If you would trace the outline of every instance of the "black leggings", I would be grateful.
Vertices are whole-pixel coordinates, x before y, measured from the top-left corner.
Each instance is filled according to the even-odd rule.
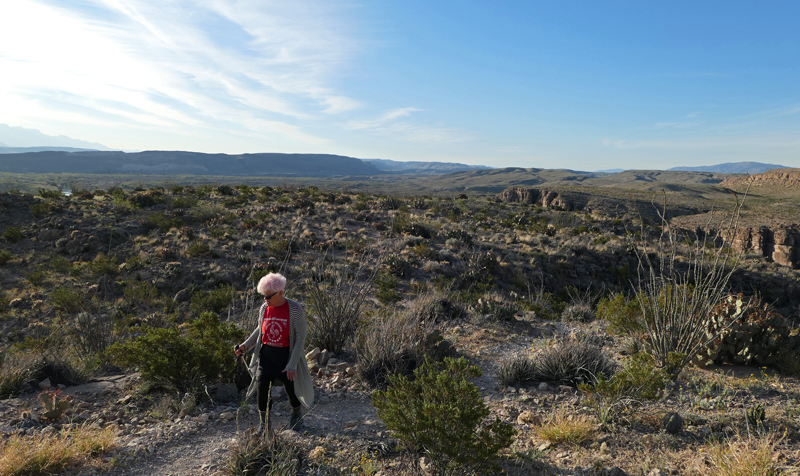
[[[265,412],[272,407],[272,401],[270,393],[270,384],[274,386],[280,382],[282,383],[286,391],[293,409],[299,408],[301,404],[295,393],[294,386],[294,382],[289,380],[284,370],[288,362],[290,354],[288,347],[274,347],[262,344],[259,359],[259,366],[256,377],[258,383],[257,390],[257,399],[259,411]]]

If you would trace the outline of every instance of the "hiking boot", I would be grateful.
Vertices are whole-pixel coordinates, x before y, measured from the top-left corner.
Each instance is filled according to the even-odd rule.
[[[301,413],[294,413],[294,412],[290,414],[289,424],[289,428],[292,429],[296,430],[302,425],[301,421],[302,417]]]

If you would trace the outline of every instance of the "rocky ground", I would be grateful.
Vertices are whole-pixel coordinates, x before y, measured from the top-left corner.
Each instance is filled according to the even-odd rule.
[[[503,387],[496,378],[499,361],[574,329],[573,325],[522,318],[509,325],[476,325],[467,321],[453,322],[444,329],[445,335],[484,371],[476,382],[493,414],[514,425],[519,433],[513,446],[503,454],[502,465],[505,474],[618,475],[709,474],[714,465],[711,449],[715,442],[741,427],[745,409],[761,402],[766,408],[765,428],[774,438],[774,460],[783,475],[800,475],[800,381],[755,368],[729,366],[690,370],[683,373],[667,398],[645,406],[612,429],[595,426],[589,439],[579,444],[552,444],[536,431],[559,411],[577,419],[589,412],[576,388],[534,381],[518,387]],[[87,384],[62,389],[64,394],[75,397],[67,417],[54,424],[36,422],[34,394],[2,401],[0,419],[4,433],[29,434],[55,432],[67,425],[94,422],[119,428],[116,446],[98,463],[71,471],[86,475],[172,475],[223,474],[232,448],[257,422],[253,406],[234,401],[200,406],[188,414],[156,420],[152,404],[135,391],[138,377],[134,375],[110,375]],[[287,430],[289,407],[285,397],[277,397],[276,414],[278,432],[302,446],[306,456],[302,474],[424,475],[425,460],[399,451],[371,404],[370,393],[353,377],[348,376],[343,361],[324,366],[314,361],[317,404],[307,412],[298,431]],[[662,416],[674,411],[680,414],[685,425],[675,434],[663,431]]]

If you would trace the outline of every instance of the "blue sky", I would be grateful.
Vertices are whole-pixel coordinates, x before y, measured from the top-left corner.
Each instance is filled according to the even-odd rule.
[[[627,1],[405,1],[125,0],[14,0],[0,5],[0,123],[129,150],[163,149],[209,152],[314,152],[396,160],[445,161],[484,165],[580,169],[648,169],[748,161],[800,166],[800,2],[704,1],[639,2]]]

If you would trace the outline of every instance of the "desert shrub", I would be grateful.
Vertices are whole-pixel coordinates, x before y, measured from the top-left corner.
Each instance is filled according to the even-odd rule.
[[[173,228],[181,228],[187,224],[181,219],[177,217],[169,217],[160,212],[154,212],[149,215],[144,223],[143,223],[146,228],[152,229],[156,228],[163,232],[167,232]]]
[[[601,298],[597,305],[596,318],[609,321],[608,331],[617,334],[633,334],[641,332],[644,329],[641,321],[642,315],[638,299],[632,299],[628,300],[623,293],[616,293],[610,298]]]
[[[160,190],[151,190],[149,191],[143,191],[135,193],[129,196],[127,200],[135,207],[139,208],[144,207],[151,207],[163,203],[164,199],[163,194]]]
[[[386,267],[392,275],[399,277],[403,277],[408,275],[411,270],[411,266],[409,262],[403,257],[397,254],[391,254],[385,258],[384,263]]]
[[[518,352],[506,358],[500,362],[498,369],[498,378],[504,386],[511,386],[535,380],[537,376],[536,361],[526,352]]]
[[[583,383],[579,387],[584,395],[584,401],[593,411],[603,426],[607,425],[615,421],[622,415],[639,407],[644,400],[655,400],[661,397],[662,392],[671,379],[671,374],[669,369],[656,368],[654,357],[645,353],[640,353],[633,356],[624,368],[615,373],[610,379],[601,373],[594,382]]]
[[[39,269],[25,275],[25,276],[29,283],[33,286],[40,286],[46,282],[48,275],[45,271]]]
[[[38,433],[34,436],[12,435],[0,444],[0,469],[3,475],[39,475],[60,473],[68,468],[74,468],[98,458],[102,454],[115,448],[116,429],[111,426],[101,428],[91,424],[65,428],[62,432]]]
[[[113,335],[113,326],[109,315],[93,315],[87,312],[79,312],[72,320],[69,326],[69,332],[79,350],[85,355],[92,355],[104,352],[107,346],[111,344]]]
[[[13,257],[12,253],[6,250],[0,250],[0,265],[4,265],[8,263]]]
[[[5,312],[8,310],[10,305],[10,301],[6,296],[4,292],[0,291],[0,314]]]
[[[568,303],[561,312],[561,320],[568,322],[574,321],[583,322],[589,321],[595,318],[595,313],[593,309],[593,296],[589,290],[582,292],[573,287],[564,289],[567,296]]]
[[[303,450],[294,440],[279,433],[269,438],[265,438],[254,432],[240,432],[227,457],[223,469],[224,474],[232,476],[246,476],[258,474],[281,476],[287,476],[299,474],[304,454]]]
[[[224,185],[219,185],[216,190],[219,193],[224,196],[230,196],[234,194],[234,188],[229,185],[228,185],[222,184]]]
[[[43,198],[43,199],[60,200],[63,196],[60,190],[49,190],[40,188],[38,192],[39,196]]]
[[[194,207],[197,203],[197,198],[190,196],[186,196],[184,197],[176,197],[172,199],[171,204],[172,207],[178,209],[188,209]]]
[[[389,375],[410,375],[429,353],[425,346],[426,336],[430,330],[429,326],[414,313],[406,311],[380,313],[369,321],[362,324],[356,337],[355,346],[359,375],[363,381],[374,387],[385,387]]]
[[[384,269],[380,271],[374,279],[374,283],[376,289],[374,293],[376,299],[382,304],[386,306],[396,303],[402,300],[402,295],[397,290],[400,280],[396,277],[392,275],[389,271]]]
[[[209,292],[198,291],[192,294],[190,305],[190,309],[194,312],[198,314],[210,311],[217,313],[222,312],[232,303],[234,290],[230,284],[221,284]]]
[[[593,382],[597,380],[601,374],[607,377],[613,376],[616,369],[614,364],[601,347],[585,339],[572,335],[559,337],[555,342],[541,350],[536,356],[536,368],[537,380],[576,385],[582,383]]]
[[[169,298],[156,288],[152,283],[145,281],[138,281],[134,279],[130,279],[125,281],[123,288],[123,297],[125,302],[130,306],[134,306],[144,312],[150,312],[156,310],[162,309],[167,306]]]
[[[46,202],[41,202],[29,206],[29,210],[34,217],[38,219],[44,218],[53,212],[61,211],[64,209],[59,205]]]
[[[73,268],[72,262],[70,262],[68,258],[61,256],[55,256],[50,259],[49,265],[51,269],[60,273],[67,274],[71,272]]]
[[[50,300],[54,308],[58,311],[65,314],[76,314],[84,308],[84,298],[81,292],[77,289],[67,286],[57,286],[51,291]]]
[[[116,256],[112,257],[108,257],[103,253],[99,253],[92,261],[88,263],[88,268],[94,277],[99,277],[106,275],[115,276],[119,270]]]
[[[25,237],[24,233],[17,227],[8,227],[3,231],[2,237],[7,241],[11,243],[15,243],[21,241]]]
[[[341,352],[353,337],[362,316],[362,309],[370,294],[376,275],[377,268],[370,269],[366,267],[366,259],[355,263],[355,270],[343,264],[327,263],[324,256],[315,265],[307,281],[308,327],[307,340],[309,345],[330,350],[336,353]]]
[[[0,387],[0,399],[4,399],[18,395],[22,393],[27,388],[28,384],[32,379],[36,368],[31,365],[31,360],[15,353],[0,354]]]
[[[497,472],[498,468],[494,460],[500,450],[511,444],[516,433],[512,425],[497,418],[487,425],[483,421],[490,413],[477,386],[469,381],[480,376],[482,371],[476,366],[470,366],[465,358],[456,359],[446,358],[439,369],[429,360],[414,371],[414,379],[399,375],[390,377],[391,387],[383,391],[374,391],[372,399],[380,417],[391,431],[411,450],[424,450],[432,460],[433,475],[443,475],[449,470],[464,468],[478,473]]]
[[[554,444],[560,444],[579,445],[589,440],[596,431],[596,424],[587,417],[580,415],[574,417],[570,415],[563,409],[558,409],[547,419],[540,426],[536,427],[534,431],[537,436]]]
[[[455,319],[464,315],[465,311],[464,307],[454,299],[454,296],[449,291],[433,290],[421,290],[416,293],[416,298],[408,304],[407,309],[420,320],[427,323],[433,323]]]
[[[235,373],[235,361],[230,354],[233,345],[242,341],[245,333],[233,324],[221,322],[218,316],[210,312],[205,312],[185,326],[185,330],[176,327],[166,328],[150,328],[145,335],[128,341],[116,343],[108,347],[106,353],[115,364],[125,367],[138,366],[143,379],[152,383],[171,387],[182,393],[194,393],[204,384],[219,382],[231,382]]]
[[[445,232],[445,239],[454,239],[466,245],[471,245],[473,241],[472,235],[468,232],[464,230],[458,229],[452,229]]]
[[[719,363],[726,362],[743,365],[755,365],[761,366],[775,364],[784,352],[790,350],[790,328],[787,320],[777,313],[771,311],[768,305],[759,302],[758,297],[747,299],[740,294],[736,296],[728,296],[714,308],[708,320],[706,337],[714,338],[700,354],[699,359],[705,363]]]
[[[203,241],[199,240],[196,240],[191,243],[187,249],[186,253],[185,253],[187,257],[199,257],[210,256],[211,250],[209,245]]]
[[[501,322],[514,320],[516,312],[516,309],[513,305],[498,297],[492,296],[479,298],[476,304],[470,307],[470,310],[475,314],[479,316],[489,316],[491,320]]]

